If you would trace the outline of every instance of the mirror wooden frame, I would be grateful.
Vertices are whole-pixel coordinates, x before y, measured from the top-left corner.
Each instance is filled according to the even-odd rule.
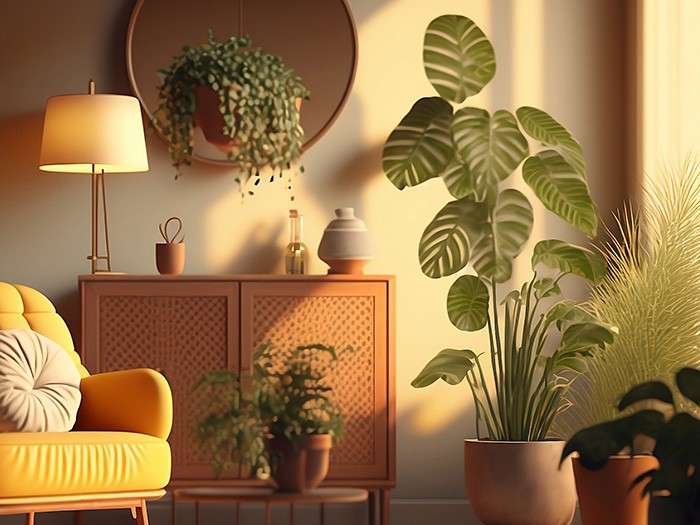
[[[352,90],[357,70],[358,60],[358,37],[356,24],[347,0],[334,0],[341,4],[347,17],[353,40],[353,49],[352,68],[342,96],[333,111],[328,117],[324,125],[312,136],[305,140],[302,146],[303,153],[313,145],[327,132],[337,119],[345,106]],[[133,60],[133,50],[132,41],[139,15],[144,5],[147,0],[137,0],[131,13],[126,36],[126,60],[127,72],[132,92],[138,99],[143,110],[159,137],[167,144],[168,140],[154,123],[154,114],[146,104],[139,88],[134,69]],[[192,159],[209,164],[229,167],[237,165],[234,161],[206,157],[193,153]]]

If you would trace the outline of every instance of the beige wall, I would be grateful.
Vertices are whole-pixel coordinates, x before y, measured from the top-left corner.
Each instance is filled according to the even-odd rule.
[[[417,241],[424,227],[448,196],[439,180],[401,193],[385,180],[380,169],[381,146],[389,133],[417,97],[433,94],[421,66],[422,32],[433,17],[454,11],[472,17],[494,41],[498,62],[496,80],[472,102],[493,109],[524,104],[540,105],[570,127],[584,147],[595,195],[603,213],[620,202],[625,185],[625,160],[624,2],[605,0],[429,0],[352,0],[360,38],[360,59],[354,90],[345,110],[329,133],[303,157],[306,173],[297,183],[297,203],[306,217],[306,241],[315,253],[322,229],[336,206],[355,206],[377,239],[378,255],[368,271],[398,274],[398,488],[394,495],[400,498],[460,498],[463,494],[461,439],[472,434],[473,413],[466,388],[439,386],[421,392],[410,389],[409,381],[428,357],[444,346],[464,344],[483,349],[483,340],[458,333],[446,319],[444,300],[451,280],[433,281],[422,276],[417,260]],[[76,276],[89,268],[84,258],[89,245],[88,178],[69,175],[39,175],[36,169],[44,101],[50,95],[82,91],[89,77],[95,78],[100,91],[128,92],[124,63],[124,36],[132,0],[27,0],[3,3],[0,34],[0,279],[35,285],[52,297],[77,333]],[[149,141],[151,173],[108,177],[114,266],[119,271],[153,273],[153,243],[158,240],[156,225],[171,214],[184,218],[190,273],[276,272],[282,270],[280,255],[286,235],[287,192],[282,186],[267,187],[242,204],[230,171],[195,164],[180,180],[174,181],[164,145],[154,136]],[[569,234],[558,220],[540,220],[535,230],[538,235]],[[322,273],[324,266],[314,259],[311,270]]]

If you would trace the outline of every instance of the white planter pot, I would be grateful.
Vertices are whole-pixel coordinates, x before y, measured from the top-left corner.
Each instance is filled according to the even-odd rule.
[[[559,468],[559,461],[564,445],[564,441],[520,442],[465,440],[464,451],[466,494],[474,513],[486,525],[569,525],[573,519],[576,503],[576,490],[571,462],[568,457]]]

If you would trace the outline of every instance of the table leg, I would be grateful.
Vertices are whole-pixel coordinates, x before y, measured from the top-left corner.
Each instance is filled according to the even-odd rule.
[[[171,525],[176,525],[176,499],[174,490],[171,494]]]
[[[376,525],[376,491],[372,490],[368,490],[368,525]]]
[[[271,508],[270,502],[266,502],[265,505],[265,525],[272,525]]]
[[[326,504],[322,503],[320,505],[320,523],[321,525],[325,525],[325,505]]]
[[[199,501],[195,501],[195,506],[194,504],[195,510],[195,525],[199,525],[200,523],[200,506]]]
[[[294,525],[294,518],[295,510],[294,503],[290,503],[289,512],[289,525]]]
[[[380,494],[380,525],[389,525],[390,521],[390,490],[386,489],[381,489]]]
[[[236,525],[240,525],[240,503],[236,503],[235,506],[235,517],[236,515],[235,523]]]

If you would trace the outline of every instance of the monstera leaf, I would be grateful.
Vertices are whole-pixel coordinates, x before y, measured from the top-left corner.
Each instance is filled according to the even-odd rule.
[[[432,359],[430,360],[418,375],[411,383],[412,387],[419,388],[425,387],[440,379],[451,385],[459,384],[473,367],[477,358],[476,354],[470,350],[466,349],[453,349],[449,348],[441,351]]]
[[[427,77],[440,96],[452,102],[461,103],[467,97],[478,93],[494,76],[496,67],[494,50],[490,42],[478,26],[468,18],[457,15],[444,15],[433,20],[426,30],[423,49],[424,66]]]
[[[653,437],[662,429],[665,419],[663,414],[655,410],[642,410],[632,415],[596,425],[579,431],[567,442],[561,456],[561,461],[574,452],[578,452],[581,464],[586,468],[592,470],[598,470],[606,464],[610,456],[617,454],[626,447],[631,447],[636,436],[642,434]]]
[[[538,242],[533,251],[532,262],[533,268],[540,263],[563,272],[572,273],[595,283],[599,282],[606,273],[606,264],[602,257],[598,254],[584,248],[567,243],[563,241],[553,239]]]
[[[487,210],[484,204],[476,202],[469,198],[464,198],[447,204],[440,210],[424,231],[419,244],[419,259],[423,273],[432,278],[437,278],[453,274],[466,266],[470,258],[470,246],[476,237],[477,228],[486,221]]]
[[[458,157],[476,177],[483,179],[490,184],[495,184],[507,178],[527,155],[528,151],[528,144],[526,138],[521,133],[514,116],[507,111],[503,110],[496,111],[492,116],[485,110],[479,108],[465,107],[456,112],[452,121],[452,135]]]
[[[506,189],[498,195],[491,219],[482,229],[482,233],[474,245],[472,252],[472,264],[479,275],[488,278],[493,278],[498,282],[504,282],[511,277],[512,269],[512,260],[520,253],[532,230],[533,214],[530,204],[526,197],[518,191],[513,189]]]
[[[485,285],[478,277],[471,275],[466,275],[458,278],[452,285],[448,293],[447,304],[448,315],[454,326],[461,330],[468,331],[478,331],[486,325],[488,317],[489,294]]]
[[[475,194],[476,187],[476,183],[474,175],[467,165],[454,158],[447,166],[441,175],[446,187],[452,196],[458,199],[470,196]]]
[[[560,331],[565,324],[588,322],[595,322],[597,319],[580,305],[568,300],[564,300],[553,305],[547,312],[545,318],[545,322],[547,326],[555,322],[557,327]]]
[[[526,159],[522,170],[524,179],[547,209],[559,216],[575,227],[590,236],[595,236],[597,229],[597,215],[596,208],[590,196],[588,186],[584,178],[558,153],[552,150],[546,150]]]
[[[518,109],[516,113],[519,121],[526,133],[531,137],[546,145],[556,147],[563,156],[582,177],[585,177],[585,164],[582,150],[579,144],[565,128],[547,113],[534,107],[525,106]]]
[[[452,108],[449,103],[438,97],[419,99],[390,135],[383,149],[382,167],[389,180],[399,189],[420,184],[429,179],[440,175],[453,155],[453,146],[451,141],[450,126],[452,115]]]

